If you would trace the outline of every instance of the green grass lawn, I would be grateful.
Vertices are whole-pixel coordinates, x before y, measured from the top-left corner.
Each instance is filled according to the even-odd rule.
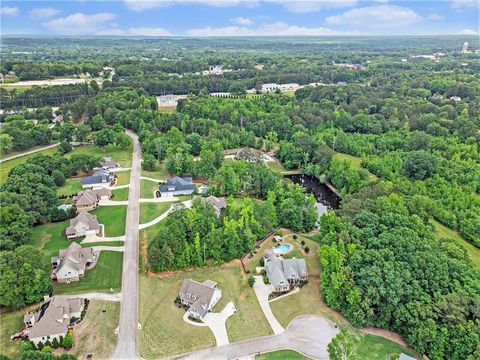
[[[98,207],[90,212],[92,215],[96,215],[99,223],[104,225],[105,229],[105,236],[110,237],[121,236],[125,234],[126,215],[127,211],[127,206],[102,206]]]
[[[116,189],[112,190],[112,200],[115,201],[124,201],[128,200],[129,190],[129,188],[123,188],[121,189]]]
[[[65,184],[57,189],[57,194],[58,196],[65,195],[72,195],[76,194],[82,190],[81,181],[80,183],[81,179],[79,178],[70,178],[66,179]]]
[[[123,252],[101,251],[100,256],[94,269],[86,270],[85,275],[80,281],[69,284],[62,284],[54,283],[54,294],[78,294],[90,292],[110,292],[111,288],[115,293],[120,291],[121,287]]]
[[[278,174],[280,174],[286,171],[286,170],[283,166],[279,161],[276,161],[272,162],[266,162],[266,165],[274,172]]]
[[[118,179],[116,184],[117,186],[126,185],[130,183],[131,172],[129,171],[123,171],[121,172],[116,172],[115,174],[117,178]]]
[[[140,275],[139,320],[143,330],[139,334],[139,351],[142,357],[149,359],[168,356],[214,346],[215,342],[213,335],[207,327],[195,327],[184,322],[182,318],[184,311],[176,307],[174,303],[183,279],[191,278],[201,282],[208,279],[218,282],[219,287],[222,291],[222,298],[215,307],[214,311],[221,311],[227,302],[233,301],[237,309],[236,313],[227,320],[227,329],[230,341],[233,342],[271,334],[271,330],[259,306],[252,288],[248,284],[238,265],[226,265],[219,267],[209,267],[181,273],[166,277]],[[161,322],[162,326],[158,326]]]
[[[133,146],[130,146],[126,148],[122,148],[116,145],[108,145],[103,148],[101,148],[95,145],[83,145],[76,147],[70,152],[64,156],[69,157],[73,154],[86,154],[94,156],[105,157],[111,156],[121,167],[131,167],[131,163]]]
[[[170,177],[170,175],[166,169],[165,165],[158,162],[154,171],[149,171],[142,169],[141,174],[141,176],[148,177],[155,179],[161,180],[165,180]]]
[[[387,356],[393,353],[403,353],[421,360],[420,355],[396,343],[384,338],[377,336],[356,332],[357,343],[355,349],[355,354],[357,354],[359,360],[384,360],[389,358]]]
[[[160,203],[140,203],[140,223],[143,224],[153,220],[168,210],[173,203],[174,202],[164,202]]]
[[[356,169],[364,169],[361,164],[362,159],[359,157],[354,156],[347,154],[341,153],[337,153],[333,156],[335,157],[342,160],[349,162],[352,167]],[[377,180],[379,178],[377,176],[369,172],[369,178],[372,182],[373,181]]]
[[[447,238],[452,239],[461,245],[465,248],[472,261],[476,266],[480,267],[480,249],[468,242],[459,235],[457,231],[451,229],[443,225],[439,222],[431,218],[430,222],[434,225],[438,238]]]
[[[37,155],[52,155],[57,152],[57,148],[51,148],[46,150],[38,152],[33,154],[27,155],[17,158],[0,163],[0,183],[3,183],[6,179],[9,172],[12,168],[18,165],[27,161],[28,159],[33,157]]]
[[[29,244],[40,250],[43,255],[41,260],[45,263],[50,263],[51,257],[58,256],[59,249],[65,249],[70,245],[72,241],[66,239],[65,230],[69,225],[69,220],[61,222],[39,225],[33,227],[32,232],[32,240]],[[79,242],[84,238],[79,238],[74,241]]]
[[[158,190],[159,190],[159,183],[153,181],[141,179],[140,182],[140,197],[143,198],[153,198],[154,196],[154,192]]]
[[[259,355],[255,356],[255,360],[299,360],[310,359],[295,351],[291,350],[278,350],[280,351],[276,351]]]

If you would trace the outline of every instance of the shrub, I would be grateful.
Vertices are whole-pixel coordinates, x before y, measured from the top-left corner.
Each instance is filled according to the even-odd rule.
[[[304,250],[306,253],[309,253],[310,250],[309,247],[305,247]]]
[[[265,276],[266,275],[266,271],[267,270],[263,269],[262,268],[261,275]]]
[[[298,237],[297,234],[293,234],[293,238],[295,241]],[[302,240],[302,242],[303,242],[303,241]]]
[[[263,280],[265,284],[269,284],[270,283],[268,278],[269,277],[265,276],[264,275]]]
[[[303,246],[305,245],[305,241],[303,239],[301,242],[302,247]]]
[[[62,346],[66,349],[70,349],[73,345],[73,331],[70,329],[67,334],[63,340]]]
[[[60,345],[57,339],[58,338],[54,338],[52,342],[52,346],[54,349],[58,349]]]
[[[262,268],[265,264],[265,261],[263,257],[262,257],[259,262],[259,264]]]
[[[43,353],[47,353],[51,354],[52,352],[52,348],[50,346],[46,345],[41,351]]]
[[[251,276],[253,275],[249,276],[248,281],[248,285],[252,287],[253,287],[253,286],[255,282],[255,280],[253,276]]]

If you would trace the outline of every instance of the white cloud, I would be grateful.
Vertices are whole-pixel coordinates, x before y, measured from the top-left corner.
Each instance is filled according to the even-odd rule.
[[[57,15],[60,11],[61,10],[50,7],[46,7],[44,8],[36,8],[32,9],[29,13],[31,17],[40,18],[46,18],[51,17]]]
[[[343,35],[344,33],[327,28],[321,27],[312,28],[293,25],[278,21],[280,22],[262,24],[259,28],[250,28],[243,26],[231,26],[215,28],[209,27],[188,30],[186,35],[193,36],[209,37],[212,36],[283,36],[306,35]]]
[[[328,9],[350,7],[355,6],[358,0],[313,0],[307,1],[299,0],[301,1],[289,0],[268,0],[268,1],[282,4],[287,10],[293,13],[308,13],[317,12],[323,9]]]
[[[328,17],[325,19],[325,23],[331,25],[347,25],[359,27],[374,28],[385,28],[404,27],[419,21],[423,18],[417,13],[409,8],[392,5],[381,5],[377,6],[373,6],[353,9],[342,14]]]
[[[19,8],[17,7],[1,7],[0,10],[0,15],[11,16],[17,16],[19,13]]]
[[[468,8],[479,8],[480,6],[480,2],[477,0],[452,0],[451,3],[451,7],[458,10]]]
[[[186,4],[197,4],[210,6],[217,7],[227,7],[236,6],[240,5],[248,7],[253,7],[258,5],[258,0],[124,0],[124,4],[130,9],[136,11],[142,11],[156,8],[167,7],[175,5]]]
[[[76,13],[65,17],[57,18],[44,23],[44,26],[53,32],[59,34],[70,35],[93,34],[106,29],[112,26],[111,21],[116,18],[116,14],[106,13],[101,13],[89,15],[82,13]]]
[[[104,36],[117,36],[126,35],[126,33],[124,30],[117,28],[111,28],[102,30],[96,32],[95,35]]]
[[[141,27],[137,28],[131,28],[126,31],[119,28],[111,28],[99,31],[94,35],[107,36],[172,36],[172,34],[167,30],[163,28],[158,27],[156,28]]]
[[[253,24],[255,22],[249,18],[243,17],[235,17],[237,18],[230,19],[230,23],[231,22],[234,24],[244,26],[249,26]]]
[[[460,34],[465,35],[477,35],[477,32],[475,30],[469,29],[463,29],[460,33]]]
[[[445,18],[446,17],[438,13],[432,13],[427,16],[428,21],[429,20],[436,21],[444,20]]]

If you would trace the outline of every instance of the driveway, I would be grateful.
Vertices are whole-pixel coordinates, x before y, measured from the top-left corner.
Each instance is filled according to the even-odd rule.
[[[94,246],[91,248],[95,251],[109,251],[124,252],[124,246]]]
[[[4,158],[0,159],[0,163],[2,163],[6,161],[13,160],[13,159],[21,157],[39,152],[52,148],[56,147],[60,144],[58,143],[50,145],[44,147],[29,151],[25,152],[15,155],[7,157],[2,157]]]
[[[338,334],[339,330],[333,323],[322,317],[311,315],[304,315],[293,320],[284,332],[278,335],[257,338],[250,340],[234,343],[214,348],[203,349],[192,353],[179,356],[175,359],[205,360],[218,360],[235,359],[252,355],[283,349],[291,349],[307,355],[313,359],[328,360],[329,358],[327,347],[331,340]]]
[[[281,325],[277,320],[271,310],[269,303],[268,296],[274,289],[271,284],[264,284],[262,276],[255,276],[255,282],[253,286],[254,291],[261,308],[263,312],[273,331],[275,335],[283,333],[284,329]]]
[[[229,340],[226,328],[226,323],[227,319],[235,313],[236,309],[233,302],[229,302],[220,313],[215,313],[211,312],[206,314],[203,320],[206,325],[210,328],[214,335],[216,342],[216,347],[224,345],[229,344]]]
[[[147,223],[141,224],[139,225],[139,229],[144,229],[148,227],[152,226],[158,223],[167,217],[173,210],[173,204],[167,211],[163,213],[159,216],[153,220]],[[187,208],[191,208],[192,204],[192,200],[188,200],[181,203]]]
[[[129,201],[116,201],[108,199],[101,199],[98,204],[100,205],[98,206],[122,206],[129,205]]]
[[[65,299],[69,299],[81,297],[81,298],[85,298],[89,300],[112,301],[120,301],[122,296],[122,293],[109,294],[105,293],[83,293],[83,294],[61,295],[54,295],[57,297]]]

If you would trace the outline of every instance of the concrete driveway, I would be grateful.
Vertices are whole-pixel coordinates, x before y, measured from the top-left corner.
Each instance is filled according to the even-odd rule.
[[[257,338],[250,340],[234,343],[214,348],[203,349],[192,353],[179,356],[175,359],[205,360],[218,360],[235,359],[252,355],[283,349],[291,349],[300,352],[313,359],[328,360],[329,358],[327,347],[331,340],[338,334],[339,330],[333,323],[323,317],[311,315],[304,315],[293,320],[284,332],[278,335]]]
[[[226,328],[226,323],[227,319],[235,313],[236,309],[233,302],[229,302],[220,313],[215,313],[211,312],[205,315],[203,322],[210,328],[214,335],[216,342],[216,347],[224,345],[229,344],[229,340]]]
[[[255,282],[253,286],[254,291],[261,308],[263,312],[273,331],[275,335],[283,333],[284,329],[281,325],[277,320],[271,310],[269,303],[268,296],[274,289],[271,284],[264,284],[262,276],[255,276]]]

